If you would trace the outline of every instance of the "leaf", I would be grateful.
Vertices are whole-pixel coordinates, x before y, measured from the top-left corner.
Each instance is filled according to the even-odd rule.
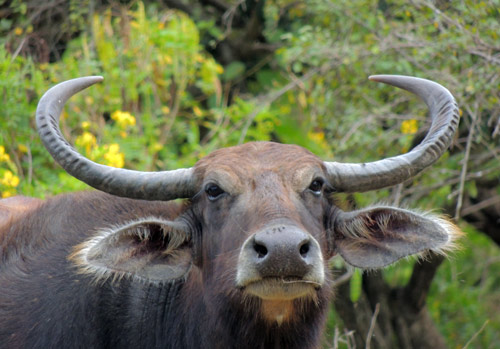
[[[224,73],[222,74],[222,78],[224,81],[228,81],[233,80],[239,77],[244,73],[246,68],[244,64],[242,62],[238,61],[234,61],[224,68]]]
[[[361,294],[362,282],[362,277],[361,272],[359,269],[355,269],[355,270],[350,280],[350,300],[353,302],[357,302]]]

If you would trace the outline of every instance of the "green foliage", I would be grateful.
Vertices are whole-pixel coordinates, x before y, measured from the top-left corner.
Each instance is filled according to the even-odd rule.
[[[461,348],[477,333],[480,333],[472,343],[471,348],[487,348],[500,341],[500,320],[498,316],[500,309],[500,299],[497,291],[500,286],[500,266],[498,254],[498,247],[494,246],[484,235],[467,225],[464,229],[468,237],[462,241],[461,251],[447,260],[440,269],[431,288],[428,303],[436,323],[440,324],[440,330],[448,340],[450,347]],[[485,326],[483,330],[479,332],[483,325]]]
[[[2,197],[15,195],[17,186],[23,192],[29,192],[29,187],[37,183],[37,179],[33,177],[33,168],[40,168],[41,174],[53,166],[49,165],[53,162],[43,149],[36,133],[33,128],[34,124],[33,116],[37,105],[39,95],[46,87],[45,83],[46,79],[45,72],[37,67],[28,59],[21,57],[11,57],[4,47],[0,47],[0,90],[2,101],[2,106],[0,122],[0,145],[3,159],[0,163],[0,175],[4,185],[0,186]],[[8,177],[21,179],[20,183],[15,179],[9,181]],[[44,196],[43,191],[39,195]]]

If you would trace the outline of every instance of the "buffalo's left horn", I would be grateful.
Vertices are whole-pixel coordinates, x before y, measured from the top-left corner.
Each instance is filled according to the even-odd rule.
[[[178,198],[189,198],[195,194],[195,180],[192,168],[157,172],[144,172],[115,168],[95,163],[78,153],[64,138],[59,128],[59,118],[65,103],[69,98],[78,92],[104,79],[99,76],[89,76],[63,82],[53,87],[44,94],[38,105],[36,113],[36,120],[39,134],[46,148],[57,162],[70,174],[78,179],[99,190],[118,196],[138,199],[157,200],[170,200]]]
[[[431,121],[430,129],[422,142],[408,153],[374,162],[366,163],[347,163],[325,162],[328,174],[329,180],[336,190],[342,192],[360,192],[382,188],[398,184],[414,176],[437,160],[449,146],[457,129],[459,118],[458,107],[452,95],[446,88],[432,81],[413,77],[392,75],[376,75],[369,78],[371,80],[388,84],[404,89],[417,95],[426,103],[429,109]]]

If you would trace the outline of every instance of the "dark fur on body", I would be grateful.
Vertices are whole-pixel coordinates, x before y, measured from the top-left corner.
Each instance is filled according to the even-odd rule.
[[[243,348],[271,348],[275,347],[304,348],[317,346],[326,314],[328,286],[323,287],[316,300],[294,300],[300,313],[280,326],[276,324],[271,325],[261,317],[259,298],[246,296],[232,287],[230,271],[224,269],[231,262],[231,252],[226,256],[211,256],[209,250],[204,250],[202,262],[194,266],[186,280],[156,284],[127,279],[116,282],[110,280],[97,284],[90,275],[81,274],[68,259],[75,246],[92,236],[97,229],[144,216],[153,216],[174,219],[180,214],[190,218],[199,215],[185,204],[154,202],[117,198],[97,191],[59,196],[48,200],[30,213],[3,226],[0,236],[0,286],[0,335],[2,348],[18,348],[83,347],[91,348],[120,347],[153,347],[176,348],[186,347]],[[215,243],[216,237],[193,237],[193,244],[211,245],[201,240],[212,239]],[[28,243],[20,246],[19,237]],[[219,259],[219,263],[210,263],[213,258]]]

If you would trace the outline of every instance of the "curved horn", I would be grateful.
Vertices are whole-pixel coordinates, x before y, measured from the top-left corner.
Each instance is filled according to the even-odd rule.
[[[377,75],[370,76],[370,80],[389,84],[404,89],[417,95],[426,103],[430,111],[431,123],[430,129],[422,142],[408,153],[401,155],[369,163],[347,163],[325,162],[329,180],[338,191],[349,192],[360,192],[383,188],[400,183],[414,176],[437,160],[449,146],[458,125],[459,120],[458,107],[451,93],[444,87],[432,81],[413,77],[393,75]]]
[[[65,103],[69,98],[78,92],[104,79],[99,76],[91,76],[71,80],[63,82],[53,87],[44,94],[38,105],[36,113],[36,120],[39,134],[45,146],[55,160],[70,174],[78,179],[99,190],[118,196],[138,199],[153,200],[168,200],[192,197],[195,193],[195,180],[192,168],[157,172],[144,172],[115,168],[95,163],[80,154],[64,139],[59,128],[59,118]]]

